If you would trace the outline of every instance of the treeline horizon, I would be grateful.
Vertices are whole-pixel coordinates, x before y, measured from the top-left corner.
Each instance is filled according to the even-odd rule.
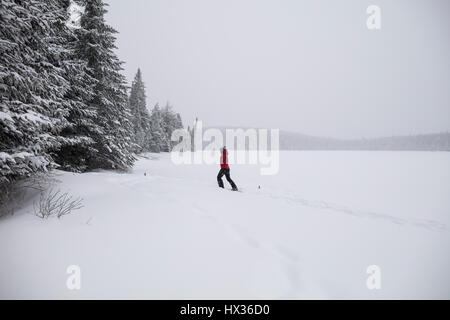
[[[450,151],[450,132],[443,132],[422,134],[396,135],[372,138],[346,139],[316,136],[280,129],[279,132],[279,150],[363,150],[410,151]],[[225,137],[225,129],[230,129],[234,130],[239,129],[245,130],[252,129],[264,129],[262,128],[256,128],[233,126],[220,126],[216,127],[210,126],[205,126],[203,130],[214,128],[220,130]],[[244,148],[248,149],[247,141]],[[210,143],[204,142],[205,147]]]
[[[450,151],[450,132],[444,132],[423,134],[395,135],[372,138],[346,139],[319,137],[312,136],[286,131],[280,131],[280,149],[287,150],[365,150],[408,151]]]

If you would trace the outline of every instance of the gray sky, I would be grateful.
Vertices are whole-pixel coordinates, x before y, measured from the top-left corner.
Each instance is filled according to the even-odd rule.
[[[203,120],[206,126],[249,126],[285,129],[312,135],[352,138],[437,132],[450,130],[450,0],[341,0],[154,0],[106,0],[110,5],[106,20],[119,31],[117,44],[119,58],[125,62],[125,74],[130,83],[138,67],[142,70],[147,89],[149,108],[157,101],[164,105],[168,99],[181,114],[185,124],[191,124],[196,115]],[[373,3],[381,8],[381,30],[368,30],[366,26],[366,8]]]

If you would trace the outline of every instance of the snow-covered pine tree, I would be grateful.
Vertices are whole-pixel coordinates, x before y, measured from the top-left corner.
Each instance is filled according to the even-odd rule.
[[[103,134],[102,126],[95,121],[97,114],[95,108],[90,103],[94,96],[94,87],[97,82],[90,74],[87,64],[80,52],[81,49],[78,40],[80,24],[70,20],[74,18],[69,15],[76,3],[69,0],[59,0],[65,23],[59,26],[59,35],[53,45],[60,47],[60,57],[64,71],[64,77],[69,82],[70,86],[64,97],[68,105],[67,124],[62,130],[60,134],[63,140],[60,148],[54,152],[54,159],[60,165],[62,169],[73,171],[84,171],[88,169],[86,161],[91,153],[95,153],[93,136]]]
[[[146,99],[145,86],[142,77],[141,71],[142,70],[138,69],[131,87],[130,95],[129,100],[129,106],[131,114],[131,121],[133,126],[134,132],[135,143],[137,147],[136,152],[149,151],[149,142],[147,138],[149,137],[148,133],[150,129],[150,115],[147,108],[146,103]]]
[[[178,113],[176,113],[175,125],[175,129],[180,129],[184,128],[181,117],[182,116]]]
[[[148,136],[149,142],[149,148],[151,152],[165,152],[170,151],[169,141],[168,141],[163,128],[163,122],[162,113],[160,109],[158,104],[156,104],[153,109],[151,114],[150,121],[150,131],[148,132],[149,138]]]
[[[177,129],[179,129],[183,128],[181,117],[178,113],[174,113],[171,105],[167,102],[165,107],[162,111],[162,126],[167,140],[169,144],[169,152],[172,148],[174,144],[175,146],[176,142],[171,141],[172,132]]]
[[[58,138],[58,134],[66,124],[67,106],[64,97],[69,87],[69,83],[65,78],[60,59],[61,48],[54,42],[58,35],[59,27],[64,20],[59,2],[55,0],[40,1],[36,0],[20,1],[2,0],[0,7],[0,142],[0,182],[7,182],[30,175],[39,171],[45,171],[54,164],[50,154],[51,150],[58,149],[63,139]],[[49,46],[55,44],[54,48]]]
[[[95,123],[102,127],[102,132],[91,132],[91,137],[95,142],[91,149],[92,150],[87,157],[86,162],[88,168],[123,169],[130,167],[135,160],[133,153],[134,146],[133,139],[133,131],[130,121],[131,115],[128,109],[127,95],[124,77],[121,73],[123,65],[114,52],[116,39],[114,35],[116,31],[105,22],[104,15],[107,11],[102,0],[83,0],[84,12],[81,18],[78,40],[80,57],[87,62],[88,74],[97,81],[94,87],[94,95],[89,104],[97,113]]]

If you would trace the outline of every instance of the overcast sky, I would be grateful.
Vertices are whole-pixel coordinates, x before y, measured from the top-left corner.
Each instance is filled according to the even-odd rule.
[[[185,124],[191,124],[196,115],[203,120],[206,126],[234,126],[280,128],[313,135],[352,138],[450,131],[450,0],[397,0],[393,1],[335,0],[133,0],[105,0],[109,4],[107,21],[119,31],[117,44],[119,58],[125,62],[125,73],[130,83],[138,67],[142,70],[147,89],[149,108],[157,101],[164,105],[167,99],[182,116]],[[381,8],[381,30],[368,30],[366,26],[366,8],[373,3]]]

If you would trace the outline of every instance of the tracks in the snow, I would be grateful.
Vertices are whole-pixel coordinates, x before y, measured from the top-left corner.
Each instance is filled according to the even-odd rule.
[[[342,205],[320,200],[310,200],[302,198],[300,195],[292,193],[286,193],[282,191],[267,191],[257,190],[253,192],[249,189],[245,188],[246,192],[242,193],[247,196],[261,196],[274,199],[282,200],[295,205],[299,205],[307,207],[321,209],[349,215],[362,218],[366,218],[382,220],[395,224],[405,226],[413,226],[427,229],[433,231],[446,231],[447,227],[445,224],[435,220],[427,219],[412,219],[402,218],[391,215],[364,210],[357,209]],[[149,179],[155,179],[155,177],[149,177],[145,179],[138,178],[134,179],[120,179],[120,184],[129,187],[138,187],[143,183],[145,188]],[[211,188],[210,183],[203,183],[200,181],[196,181],[196,184],[203,188]],[[185,179],[175,178],[166,178],[172,180],[177,181],[178,184],[183,182]],[[191,184],[188,185],[192,188]]]
[[[288,285],[288,290],[281,296],[276,298],[283,298],[287,299],[296,298],[300,298],[302,293],[302,286],[300,258],[298,254],[290,249],[281,245],[270,244],[266,241],[261,240],[254,237],[246,230],[242,227],[236,224],[225,221],[224,219],[216,215],[210,214],[208,211],[197,204],[192,204],[196,214],[202,218],[209,219],[224,229],[227,234],[241,242],[251,250],[257,250],[260,254],[265,255],[269,258],[270,263],[279,264],[279,267],[286,278],[286,282]]]
[[[285,200],[289,203],[303,206],[333,211],[339,213],[343,213],[357,217],[376,219],[383,220],[400,225],[421,227],[433,231],[446,231],[447,229],[445,224],[435,220],[427,219],[409,219],[396,217],[391,215],[356,209],[341,205],[319,200],[320,201],[313,201],[302,198],[300,196],[293,194],[278,194],[267,192],[258,192],[253,194],[268,196],[269,198]]]

